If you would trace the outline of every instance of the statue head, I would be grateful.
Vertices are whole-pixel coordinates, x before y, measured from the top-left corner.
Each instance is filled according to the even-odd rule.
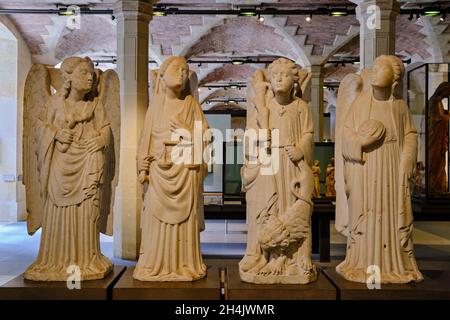
[[[372,74],[371,85],[375,87],[383,88],[392,87],[392,94],[394,94],[399,82],[403,76],[404,72],[404,66],[402,61],[398,57],[390,55],[381,55],[375,59],[374,64],[372,70]]]
[[[81,93],[85,95],[91,92],[93,86],[94,80],[94,66],[90,58],[71,57],[64,60],[61,66],[60,70],[63,80],[63,84],[62,95],[66,98],[72,90],[76,90]]]
[[[186,86],[189,79],[189,68],[187,63],[184,57],[177,56],[173,56],[166,59],[159,69],[159,73],[157,81],[157,88],[159,84],[163,91],[168,90],[180,93],[184,90]]]
[[[285,58],[279,58],[270,64],[268,68],[268,77],[274,94],[277,95],[277,94],[284,95],[291,94],[293,98],[296,94],[299,79],[298,72],[298,68],[295,63]]]

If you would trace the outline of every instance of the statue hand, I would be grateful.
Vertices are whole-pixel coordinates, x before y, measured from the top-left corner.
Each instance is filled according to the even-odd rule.
[[[406,176],[408,180],[412,178],[414,173],[415,167],[411,160],[409,161],[403,157],[401,157],[400,164],[400,172],[406,175]]]
[[[291,146],[286,146],[285,149],[290,160],[294,162],[297,162],[303,159],[304,157],[304,155],[301,149],[302,148]]]
[[[140,170],[143,171],[149,172],[151,162],[155,159],[154,158],[153,156],[146,156],[141,162],[139,166]]]
[[[64,144],[71,144],[73,141],[73,133],[71,130],[65,129],[61,129],[57,131],[55,138],[58,141]]]
[[[365,148],[369,147],[375,143],[383,140],[386,134],[386,130],[384,126],[379,120],[369,119],[362,123],[358,130],[358,136],[361,142],[362,147]]]
[[[105,148],[106,145],[105,144],[104,140],[101,136],[97,136],[89,141],[87,146],[88,148],[88,152],[93,153],[101,150]]]
[[[139,183],[143,184],[147,182],[149,182],[149,177],[147,171],[142,170],[139,172],[138,179]]]

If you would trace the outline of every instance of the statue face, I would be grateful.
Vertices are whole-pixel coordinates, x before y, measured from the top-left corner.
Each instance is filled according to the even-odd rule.
[[[392,85],[394,81],[394,74],[392,68],[388,62],[381,60],[377,60],[379,61],[376,61],[373,67],[372,74],[372,79],[371,84],[374,86],[383,88],[392,86]]]
[[[289,66],[277,65],[272,70],[270,73],[270,81],[272,89],[275,94],[287,94],[291,92],[293,88],[294,84],[294,76],[291,71]]]
[[[92,88],[93,84],[94,73],[91,65],[87,62],[82,62],[76,67],[71,76],[71,84],[72,88],[82,92],[90,92]]]
[[[173,89],[177,89],[184,88],[188,80],[189,69],[186,63],[180,59],[181,60],[176,60],[169,65],[163,76],[164,82],[168,88]]]

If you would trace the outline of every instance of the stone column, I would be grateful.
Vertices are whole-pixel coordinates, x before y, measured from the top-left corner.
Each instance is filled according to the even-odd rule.
[[[117,20],[117,69],[120,79],[121,113],[121,134],[119,180],[116,192],[114,214],[114,256],[124,259],[137,259],[139,250],[141,233],[140,229],[141,195],[141,188],[137,180],[136,157],[138,144],[148,106],[149,42],[149,24],[152,18],[152,0],[123,0],[116,3],[114,13]]]
[[[313,65],[309,68],[311,68],[311,108],[314,126],[314,142],[323,142],[323,122],[324,102],[323,104],[324,96],[323,88],[324,82],[324,70],[323,66],[319,65]]]
[[[391,55],[395,54],[396,19],[400,12],[400,4],[395,0],[362,0],[357,8],[357,17],[360,23],[360,56],[361,62],[360,67],[363,68],[371,67],[376,57],[384,54]]]

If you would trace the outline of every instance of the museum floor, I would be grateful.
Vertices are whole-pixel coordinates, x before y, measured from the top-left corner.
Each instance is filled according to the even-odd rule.
[[[23,221],[16,223],[0,223],[0,265],[0,286],[23,272],[28,265],[34,261],[38,251],[40,234],[38,233],[31,237],[26,233],[26,225]],[[202,251],[205,258],[231,257],[235,258],[241,256],[245,249],[246,235],[245,231],[246,227],[243,221],[232,220],[228,221],[220,220],[211,220],[207,222],[207,231],[202,233]],[[414,237],[417,260],[438,261],[450,261],[450,222],[425,222],[421,221],[415,223]],[[331,224],[331,257],[332,261],[342,260],[345,250],[345,238],[338,234]],[[135,265],[134,261],[121,260],[113,257],[113,238],[102,235],[101,242],[102,252],[113,260],[116,265]]]

